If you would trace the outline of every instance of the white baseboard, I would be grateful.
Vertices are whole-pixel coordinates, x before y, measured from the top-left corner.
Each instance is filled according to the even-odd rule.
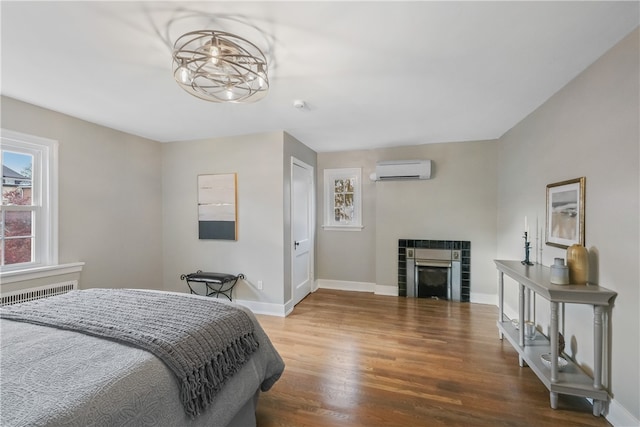
[[[394,296],[398,296],[398,287],[394,285],[377,285],[376,283],[374,293],[377,295]]]
[[[519,312],[517,308],[513,308],[507,304],[504,304],[503,309],[503,314],[510,319],[518,319],[519,317]]]
[[[317,279],[318,288],[324,289],[341,290],[347,291],[368,292],[375,292],[376,284],[368,282],[363,282],[343,281],[323,279]]]
[[[609,404],[607,413],[605,417],[609,423],[610,423],[615,427],[629,427],[640,426],[640,420],[635,418],[632,414],[621,405],[613,398]]]
[[[473,291],[470,295],[470,302],[475,303],[482,304],[498,306],[498,298],[496,294],[491,294],[473,293]]]
[[[290,308],[289,303],[284,305],[280,304],[271,303],[256,301],[242,300],[238,300],[234,299],[234,302],[250,309],[253,313],[257,314],[261,314],[274,316],[281,317],[285,317],[293,310],[292,303]]]
[[[377,295],[394,296],[398,296],[398,288],[394,285],[379,285],[375,283],[367,282],[344,281],[323,279],[317,279],[317,288],[348,291],[365,292],[373,293]]]

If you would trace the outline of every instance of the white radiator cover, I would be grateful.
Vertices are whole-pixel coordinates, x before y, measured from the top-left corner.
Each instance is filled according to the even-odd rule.
[[[65,293],[78,288],[78,280],[72,280],[70,281],[60,282],[41,286],[24,289],[0,294],[0,306],[8,305],[25,302],[48,297]]]

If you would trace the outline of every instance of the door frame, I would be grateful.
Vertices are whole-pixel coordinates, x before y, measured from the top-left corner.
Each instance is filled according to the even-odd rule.
[[[310,291],[314,293],[316,289],[315,270],[315,244],[316,226],[315,222],[316,212],[316,190],[315,167],[306,163],[298,158],[291,156],[290,167],[290,202],[289,211],[290,220],[289,225],[290,237],[289,248],[290,268],[291,304],[295,299],[295,293],[294,270],[295,252],[293,249],[295,241],[293,228],[294,226],[293,216],[294,200],[294,190],[293,186],[294,176],[294,168],[296,165],[308,171],[311,179],[308,204],[309,208],[310,240],[309,246],[310,272]],[[293,303],[291,308],[293,310]]]

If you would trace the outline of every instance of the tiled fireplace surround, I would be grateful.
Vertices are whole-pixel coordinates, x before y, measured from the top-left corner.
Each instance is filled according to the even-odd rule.
[[[457,250],[461,250],[461,302],[470,302],[470,265],[471,241],[435,240],[401,239],[398,242],[398,278],[399,296],[407,296],[406,255],[406,248],[446,249]]]

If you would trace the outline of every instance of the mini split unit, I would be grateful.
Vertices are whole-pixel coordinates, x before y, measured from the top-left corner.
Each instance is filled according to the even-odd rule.
[[[396,160],[394,161],[381,161],[376,163],[376,171],[370,175],[370,179],[374,181],[403,180],[425,180],[431,178],[431,160]]]

